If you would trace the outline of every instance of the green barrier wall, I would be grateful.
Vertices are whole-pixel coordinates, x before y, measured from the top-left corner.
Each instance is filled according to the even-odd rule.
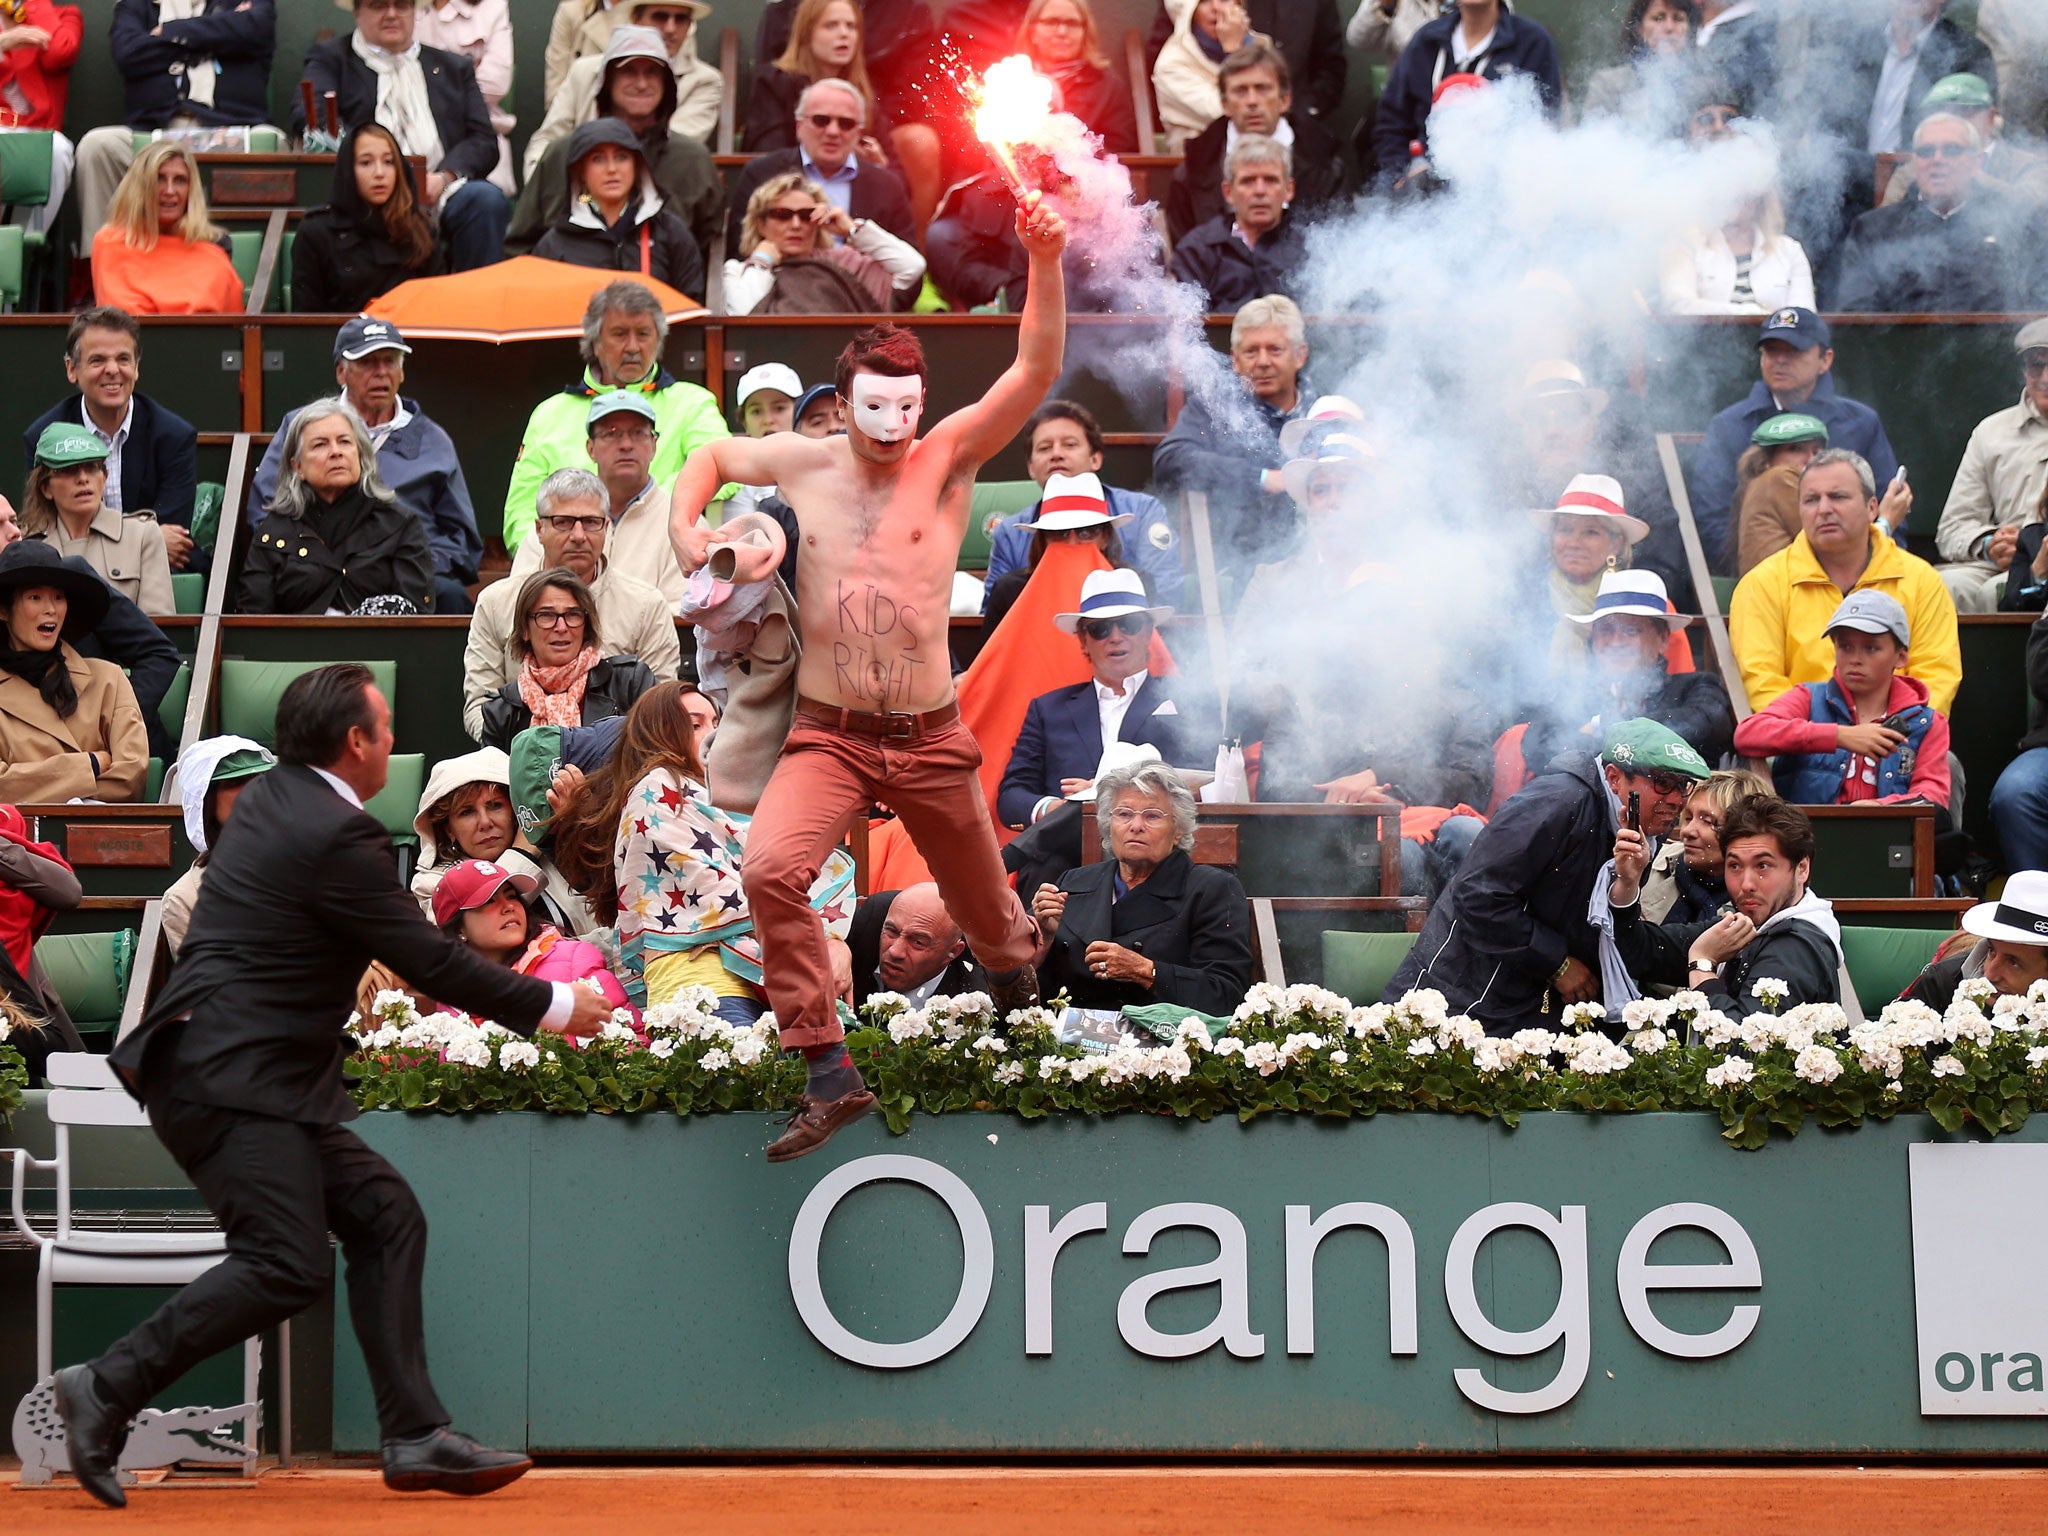
[[[378,1112],[356,1126],[417,1188],[435,1233],[425,1296],[436,1381],[459,1426],[490,1441],[561,1452],[870,1454],[905,1453],[1992,1454],[2040,1455],[2042,1420],[1920,1417],[1906,1149],[1941,1134],[1920,1117],[1733,1152],[1709,1115],[1529,1115],[1519,1129],[1425,1113],[1343,1123],[1274,1116],[1246,1127],[1143,1119],[924,1117],[898,1139],[870,1120],[796,1166],[768,1167],[760,1150],[773,1131],[767,1116],[579,1120],[518,1113],[470,1119]],[[926,1159],[961,1179],[991,1234],[993,1285],[965,1342],[931,1363],[894,1371],[847,1363],[809,1334],[791,1302],[790,1232],[808,1195],[840,1166],[877,1154]],[[1453,1373],[1476,1370],[1500,1389],[1531,1392],[1556,1378],[1569,1345],[1514,1360],[1489,1356],[1458,1328],[1446,1299],[1447,1249],[1469,1216],[1503,1202],[1526,1202],[1559,1221],[1584,1208],[1586,1373],[1567,1404],[1549,1413],[1497,1413],[1467,1400]],[[910,1342],[942,1327],[963,1277],[963,1230],[927,1188],[873,1182],[842,1198],[819,1241],[818,1285],[838,1324],[867,1340]],[[1760,1261],[1760,1288],[1653,1293],[1653,1314],[1669,1329],[1709,1334],[1745,1304],[1761,1308],[1751,1336],[1718,1359],[1685,1360],[1650,1349],[1625,1316],[1616,1276],[1621,1245],[1646,1214],[1675,1201],[1712,1204],[1744,1228]],[[1287,1206],[1391,1205],[1413,1230],[1417,1330],[1411,1353],[1390,1353],[1389,1246],[1370,1232],[1329,1235],[1316,1262],[1313,1354],[1290,1353]],[[1138,1354],[1118,1328],[1132,1281],[1214,1261],[1236,1241],[1174,1227],[1147,1243],[1126,1234],[1145,1212],[1243,1227],[1243,1260],[1221,1287],[1197,1268],[1143,1314],[1152,1329],[1194,1333],[1217,1319],[1242,1272],[1242,1339],[1172,1360]],[[1538,1331],[1558,1306],[1565,1261],[1538,1232],[1510,1228],[1485,1241],[1469,1268],[1476,1305],[1500,1329]],[[1025,1234],[1098,1201],[1107,1230],[1069,1240],[1052,1269],[1049,1354],[1026,1352]],[[377,1441],[359,1354],[336,1327],[336,1448],[368,1451]],[[1702,1230],[1678,1230],[1651,1245],[1652,1264],[1727,1264],[1730,1254]]]

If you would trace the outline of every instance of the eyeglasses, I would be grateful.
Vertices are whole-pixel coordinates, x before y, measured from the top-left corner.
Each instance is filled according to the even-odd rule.
[[[1163,825],[1171,820],[1172,815],[1170,811],[1155,808],[1139,809],[1120,807],[1110,812],[1110,819],[1113,824],[1124,826],[1141,825],[1149,828]]]
[[[607,519],[601,515],[595,516],[551,515],[545,520],[552,530],[565,535],[579,529],[588,534],[595,535],[603,532]]]
[[[770,223],[799,222],[810,219],[815,211],[813,204],[800,207],[770,207],[762,211],[762,221]]]
[[[592,435],[594,440],[607,443],[630,442],[652,442],[659,436],[653,427],[641,425],[604,427],[597,429]]]
[[[532,621],[544,628],[572,630],[584,628],[586,616],[580,609],[562,610],[547,609],[534,611]]]
[[[1656,772],[1651,772],[1643,775],[1659,795],[1668,795],[1677,793],[1690,787],[1693,781],[1686,777]]]
[[[1152,626],[1152,619],[1146,614],[1128,614],[1110,618],[1083,621],[1080,625],[1080,630],[1087,638],[1097,641],[1107,640],[1114,632],[1134,637],[1148,633]]]
[[[1912,151],[1917,160],[1930,161],[1938,157],[1951,160],[1962,159],[1975,152],[1967,144],[1950,141],[1937,144],[1915,144]]]
[[[815,130],[824,131],[835,127],[842,132],[854,132],[862,125],[858,118],[821,113],[811,113],[805,119]]]

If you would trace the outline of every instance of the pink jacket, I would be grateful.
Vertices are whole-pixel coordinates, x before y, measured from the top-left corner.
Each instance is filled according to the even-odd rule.
[[[586,941],[566,938],[551,925],[544,925],[512,967],[516,971],[542,980],[572,983],[594,979],[600,992],[616,1008],[632,1009],[626,991],[607,964],[604,951]],[[632,1010],[636,1026],[639,1020],[638,1010]]]

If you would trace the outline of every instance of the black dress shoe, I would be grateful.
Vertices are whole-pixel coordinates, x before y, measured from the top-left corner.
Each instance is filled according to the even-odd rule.
[[[64,1426],[71,1469],[79,1485],[105,1506],[123,1508],[127,1498],[118,1478],[117,1461],[127,1435],[126,1420],[105,1402],[89,1366],[81,1363],[58,1370],[53,1377],[54,1406]]]
[[[443,1427],[412,1438],[384,1441],[382,1446],[383,1474],[387,1486],[400,1491],[439,1491],[462,1495],[477,1495],[491,1492],[516,1480],[533,1466],[528,1456],[486,1448],[470,1437]]]

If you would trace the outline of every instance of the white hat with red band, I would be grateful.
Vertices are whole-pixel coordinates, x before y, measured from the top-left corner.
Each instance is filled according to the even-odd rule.
[[[1120,526],[1132,520],[1133,513],[1113,515],[1109,512],[1105,493],[1096,474],[1085,472],[1077,475],[1053,474],[1045,482],[1035,519],[1018,525],[1023,528],[1041,531],[1066,531],[1095,526]]]
[[[1618,481],[1609,476],[1583,474],[1573,477],[1553,509],[1531,513],[1539,525],[1548,529],[1559,516],[1572,516],[1612,520],[1612,526],[1624,531],[1629,546],[1639,542],[1650,533],[1650,525],[1626,512],[1624,493]]]

